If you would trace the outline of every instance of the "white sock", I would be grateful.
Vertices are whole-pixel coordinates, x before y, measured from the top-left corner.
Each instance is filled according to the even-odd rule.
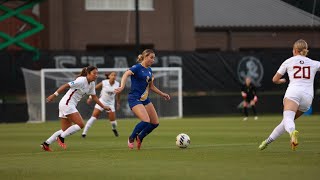
[[[71,126],[67,129],[60,135],[62,138],[66,138],[66,137],[75,133],[81,129],[79,125],[76,124]]]
[[[56,132],[51,135],[53,136],[51,136],[45,141],[47,144],[51,144],[56,141],[56,139],[59,135],[63,133],[63,131],[61,130],[60,130],[56,131]]]
[[[116,129],[117,125],[117,121],[115,119],[114,121],[110,121],[110,125],[111,124],[113,130]]]
[[[84,129],[82,134],[87,134],[88,129],[91,127],[96,119],[96,118],[92,116],[87,122]]]
[[[295,126],[294,119],[296,113],[293,111],[287,110],[283,112],[283,121],[285,130],[290,134],[295,130]]]
[[[275,140],[285,132],[285,130],[284,125],[282,120],[281,122],[273,131],[270,135],[267,140],[267,144],[269,144]]]

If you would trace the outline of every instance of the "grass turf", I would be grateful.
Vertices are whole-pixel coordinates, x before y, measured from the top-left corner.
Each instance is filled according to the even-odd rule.
[[[61,180],[68,179],[149,179],[226,179],[261,180],[266,179],[279,180],[288,179],[292,180],[297,179],[302,180],[319,179],[320,161],[320,140],[319,133],[320,125],[319,116],[304,116],[296,122],[296,127],[300,133],[299,146],[295,152],[290,149],[288,134],[284,134],[263,151],[258,150],[258,145],[271,133],[273,129],[280,121],[281,116],[269,116],[261,117],[256,122],[252,118],[245,122],[239,117],[186,118],[182,119],[161,119],[159,127],[144,140],[141,151],[127,149],[127,137],[138,120],[128,120],[118,121],[118,129],[121,137],[114,137],[108,121],[102,119],[97,121],[89,131],[86,139],[82,139],[80,132],[66,138],[67,150],[63,150],[55,143],[50,146],[55,152],[44,152],[38,146],[60,127],[58,122],[49,122],[41,124],[27,124],[23,123],[11,124],[0,124],[0,179],[28,179],[32,180],[39,179],[57,179]],[[187,133],[191,139],[191,145],[186,149],[180,149],[175,146],[175,136],[182,132]]]

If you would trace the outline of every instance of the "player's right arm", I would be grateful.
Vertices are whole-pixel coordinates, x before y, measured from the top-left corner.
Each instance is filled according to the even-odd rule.
[[[115,93],[121,93],[124,88],[128,77],[132,75],[134,73],[130,70],[127,70],[123,75],[121,80],[120,87],[116,89],[115,88]]]
[[[277,84],[281,84],[286,83],[286,79],[281,77],[283,76],[283,75],[277,72],[274,76],[272,80],[273,82],[273,83]]]
[[[46,100],[48,101],[46,102],[50,102],[54,100],[53,99],[59,95],[59,94],[63,92],[67,89],[71,87],[70,86],[69,83],[67,83],[63,85],[58,88],[54,93],[49,96],[48,96]]]
[[[278,70],[275,74],[272,80],[273,82],[273,83],[277,84],[281,84],[286,83],[286,79],[284,78],[282,78],[285,73],[287,72],[287,68],[288,60],[286,60],[286,61],[282,63]]]

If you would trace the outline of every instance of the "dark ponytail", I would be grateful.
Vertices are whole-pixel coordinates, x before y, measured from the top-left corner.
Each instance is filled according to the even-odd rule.
[[[87,66],[89,67],[84,67],[81,72],[77,77],[86,76],[88,75],[86,74],[90,74],[90,72],[98,68],[94,66]]]

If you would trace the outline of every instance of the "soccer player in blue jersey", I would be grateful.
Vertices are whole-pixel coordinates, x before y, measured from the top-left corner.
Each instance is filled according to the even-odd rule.
[[[167,94],[161,91],[153,84],[154,78],[151,67],[155,59],[155,55],[154,51],[150,49],[145,49],[138,57],[137,64],[133,66],[129,69],[123,74],[120,87],[115,90],[116,93],[120,93],[124,88],[128,77],[131,76],[131,89],[128,96],[128,102],[131,109],[138,119],[142,120],[136,125],[128,139],[128,145],[129,149],[134,149],[134,139],[137,143],[137,149],[140,150],[141,144],[144,138],[154,130],[159,124],[158,116],[156,111],[148,96],[150,90],[160,95],[166,100],[170,100],[170,96]]]

